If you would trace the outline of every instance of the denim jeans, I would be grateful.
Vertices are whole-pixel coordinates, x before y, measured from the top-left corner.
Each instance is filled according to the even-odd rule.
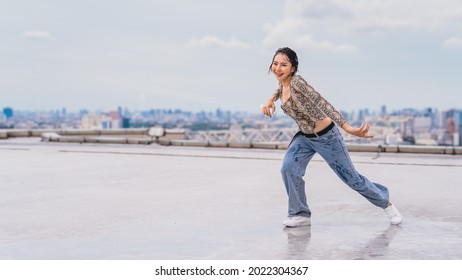
[[[288,217],[299,215],[308,217],[312,216],[306,200],[304,176],[308,163],[316,153],[319,153],[341,180],[351,188],[356,191],[376,206],[382,208],[386,208],[389,200],[389,194],[388,189],[384,186],[370,181],[365,177],[358,173],[352,163],[342,136],[336,125],[332,129],[322,136],[314,138],[308,138],[303,135],[296,135],[289,146],[283,161],[281,171],[284,183],[288,196]]]

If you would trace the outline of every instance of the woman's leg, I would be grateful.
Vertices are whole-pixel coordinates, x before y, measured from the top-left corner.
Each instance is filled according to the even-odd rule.
[[[389,198],[389,193],[386,187],[377,183],[373,183],[367,178],[358,173],[352,163],[347,149],[342,137],[337,127],[334,127],[330,132],[318,138],[311,138],[310,142],[315,150],[324,158],[329,165],[340,178],[345,183],[364,197],[373,204],[383,209],[384,209],[388,206]]]
[[[310,146],[306,137],[302,135],[295,136],[286,153],[282,165],[281,172],[283,180],[288,196],[288,217],[301,216],[308,217],[312,216],[306,200],[305,189],[305,182],[303,178],[308,164],[312,157],[314,156],[315,152]]]

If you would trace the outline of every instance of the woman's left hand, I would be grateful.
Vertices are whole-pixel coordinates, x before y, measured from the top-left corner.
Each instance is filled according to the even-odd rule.
[[[350,126],[346,123],[341,127],[348,133],[359,137],[366,138],[373,138],[374,136],[370,134],[369,133],[369,129],[370,127],[368,123],[362,123],[362,124],[359,128],[355,128]]]

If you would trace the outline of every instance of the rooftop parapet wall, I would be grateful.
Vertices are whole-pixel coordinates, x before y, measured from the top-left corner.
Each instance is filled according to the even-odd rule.
[[[436,154],[462,155],[462,147],[446,146],[430,146],[408,145],[387,145],[365,144],[347,144],[347,147],[350,152],[357,152],[398,153]],[[268,149],[287,149],[289,144],[288,142],[213,142],[207,141],[185,140],[176,140],[164,139],[160,138],[158,143],[161,145],[181,146],[190,147],[192,146],[209,147],[245,148]]]
[[[14,137],[40,137],[44,133],[54,133],[65,136],[91,136],[108,135],[112,135],[116,136],[119,135],[123,136],[130,135],[148,135],[149,129],[122,129],[100,130],[81,130],[77,129],[63,130],[55,129],[33,130],[16,130],[6,130],[0,131],[0,135],[3,135],[3,139]]]
[[[186,134],[184,129],[165,129],[157,127],[150,128],[130,129],[91,130],[70,129],[68,130],[52,129],[24,130],[9,129],[11,130],[0,130],[0,139],[5,139],[17,137],[43,137],[43,135],[50,135],[50,133],[64,137],[74,136],[74,139],[80,139],[79,137],[87,138],[88,137],[97,137],[101,136],[118,137],[135,138],[139,137],[144,138],[155,138],[164,137],[170,139],[185,139]]]
[[[166,129],[152,128],[150,129],[127,129],[105,130],[0,130],[0,139],[6,139],[14,137],[41,137],[42,142],[83,143],[120,144],[139,144],[143,145],[158,144],[166,146],[207,147],[238,148],[273,149],[287,149],[289,142],[268,142],[246,141],[241,142],[231,141],[215,141],[187,140],[185,130],[179,129]],[[432,146],[410,145],[389,145],[367,144],[347,144],[348,150],[352,152],[403,153],[434,154],[441,154],[462,155],[462,147],[458,146]]]

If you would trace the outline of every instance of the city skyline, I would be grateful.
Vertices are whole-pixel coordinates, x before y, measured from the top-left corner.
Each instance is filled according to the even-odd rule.
[[[300,64],[300,74],[319,92],[339,110],[348,111],[386,106],[390,109],[435,107],[444,110],[462,106],[460,67],[462,60],[462,6],[459,1],[368,1],[338,0],[230,1],[224,5],[216,1],[206,0],[193,1],[121,1],[34,1],[7,1],[0,11],[0,95],[1,106],[34,110],[47,110],[64,107],[74,111],[84,108],[91,110],[109,110],[122,104],[134,110],[145,110],[151,108],[181,108],[192,111],[221,109],[235,111],[257,112],[277,87],[277,81],[267,72],[272,56],[278,47],[289,46],[298,52]]]
[[[184,131],[182,136],[191,139],[206,137],[203,131],[254,131],[249,136],[261,139],[273,139],[275,136],[263,136],[258,133],[272,129],[274,135],[288,137],[286,129],[297,130],[295,122],[285,115],[268,118],[261,114],[242,112],[225,111],[218,108],[214,111],[191,112],[178,109],[153,109],[142,111],[131,111],[120,106],[116,110],[95,112],[83,109],[77,112],[68,112],[64,107],[60,110],[34,112],[26,111],[15,111],[9,107],[4,108],[0,115],[0,129],[68,129],[101,130],[123,129],[153,127],[160,127]],[[342,112],[349,123],[355,125],[365,122],[369,123],[374,135],[374,139],[365,140],[345,134],[345,141],[352,143],[401,144],[434,145],[460,145],[462,141],[462,109],[452,109],[444,112],[434,108],[427,108],[420,110],[413,108],[406,108],[400,111],[388,111],[386,106],[382,106],[380,111],[366,109],[355,112]],[[281,134],[273,129],[284,129],[286,132]],[[212,133],[212,138],[216,140],[218,136]],[[243,139],[245,133],[235,139]],[[233,133],[220,136],[227,137]]]
[[[8,106],[4,104],[0,104],[0,113],[4,113],[4,109],[11,109],[16,112],[55,112],[64,110],[69,113],[75,113],[83,111],[88,112],[96,112],[107,113],[120,110],[125,111],[139,112],[155,110],[164,111],[174,111],[194,113],[223,111],[222,112],[246,113],[253,114],[261,114],[260,107],[253,111],[239,110],[230,110],[223,108],[217,107],[209,109],[204,109],[190,110],[186,108],[176,107],[149,107],[142,109],[131,108],[122,104],[118,106],[114,107],[90,109],[92,107],[86,106],[73,110],[63,106],[45,109],[41,108],[36,109],[28,108],[17,108],[12,106]],[[441,111],[462,110],[462,106],[460,107],[440,108],[431,106],[417,107],[412,107],[390,108],[384,104],[376,108],[366,107],[349,110],[343,110],[342,108],[338,108],[340,112],[348,113],[366,111],[372,113],[397,113],[409,110],[416,112],[423,111],[429,109]],[[278,104],[275,109],[279,116],[284,115],[284,113]]]

